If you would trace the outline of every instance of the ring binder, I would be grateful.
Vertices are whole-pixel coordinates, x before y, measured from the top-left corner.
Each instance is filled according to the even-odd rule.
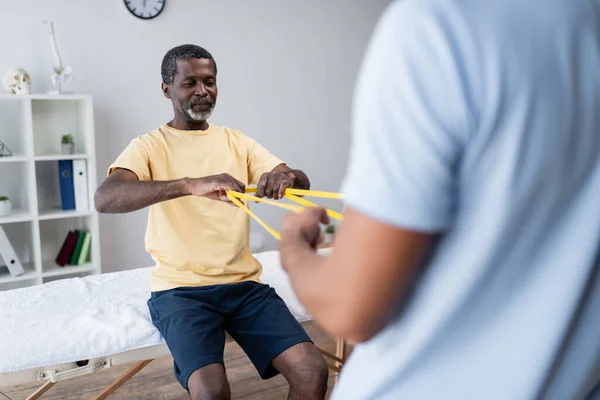
[[[8,269],[12,276],[17,276],[22,275],[24,271],[23,267],[18,258],[2,226],[0,226],[0,253]]]

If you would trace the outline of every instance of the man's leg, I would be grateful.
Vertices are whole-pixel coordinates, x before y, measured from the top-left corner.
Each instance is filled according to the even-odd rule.
[[[233,314],[226,319],[225,328],[244,350],[263,379],[269,379],[281,372],[290,384],[290,399],[323,399],[326,393],[328,372],[325,361],[304,330],[291,313],[284,302],[270,286],[252,282],[235,285],[229,295],[238,303]]]
[[[226,400],[230,399],[230,390],[226,375],[225,370],[222,364],[217,363],[205,366],[193,372],[190,376],[187,383],[188,389],[192,400]]]
[[[223,355],[225,340],[223,309],[216,304],[223,303],[223,289],[217,285],[197,288],[180,288],[159,292],[153,292],[148,302],[151,317],[153,322],[164,338],[174,359],[174,368],[175,376],[184,389],[188,390],[192,399],[229,399],[229,389],[223,365]]]
[[[294,345],[273,359],[272,364],[288,381],[290,388],[288,399],[324,399],[327,391],[328,378],[329,372],[325,361],[315,345],[309,342],[305,342]]]

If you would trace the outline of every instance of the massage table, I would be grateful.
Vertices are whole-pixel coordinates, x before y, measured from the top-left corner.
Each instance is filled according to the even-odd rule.
[[[55,281],[41,285],[8,291],[0,293],[0,388],[38,380],[43,385],[27,399],[37,399],[58,382],[93,373],[113,366],[129,364],[135,364],[94,399],[104,399],[154,359],[170,355],[168,348],[160,334],[151,321],[146,303],[149,297],[151,267]],[[295,317],[305,328],[311,324],[311,319],[294,294],[287,276],[281,267],[277,250],[254,254],[263,266],[262,282],[271,285],[287,305]],[[321,350],[322,354],[329,359],[328,367],[338,374],[346,358],[346,343],[336,338],[336,355]]]

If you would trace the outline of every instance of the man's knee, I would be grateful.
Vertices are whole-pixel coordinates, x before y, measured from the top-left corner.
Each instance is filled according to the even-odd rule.
[[[298,360],[294,368],[289,374],[288,378],[290,385],[309,393],[326,391],[329,373],[325,360],[319,353],[311,353]]]
[[[314,357],[311,360],[308,364],[310,365],[308,380],[318,386],[318,387],[327,386],[329,371],[326,363],[323,357],[319,354]]]
[[[215,400],[230,399],[230,391],[224,368],[221,364],[211,364],[194,371],[190,376],[188,380],[188,389],[192,400]]]

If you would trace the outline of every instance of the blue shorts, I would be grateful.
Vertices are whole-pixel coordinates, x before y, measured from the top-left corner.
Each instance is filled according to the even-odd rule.
[[[186,390],[189,377],[194,371],[204,366],[215,363],[223,364],[223,357],[226,331],[241,346],[263,379],[271,378],[279,373],[270,363],[274,358],[293,345],[304,342],[311,342],[310,338],[291,313],[283,301],[270,286],[249,281],[240,283],[199,287],[182,287],[164,291],[152,292],[148,304],[152,321],[164,338],[174,359],[174,368],[177,379]]]

